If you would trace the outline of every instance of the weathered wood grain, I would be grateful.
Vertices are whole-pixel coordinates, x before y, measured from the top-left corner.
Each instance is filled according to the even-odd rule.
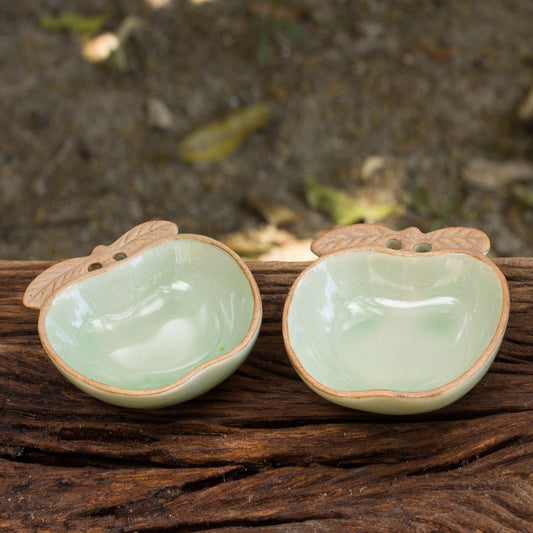
[[[99,402],[70,385],[51,365],[40,344],[36,327],[38,312],[21,306],[22,295],[28,283],[51,262],[0,262],[0,531],[34,530],[195,531],[246,531],[256,528],[267,531],[533,531],[533,259],[511,258],[496,261],[508,279],[511,292],[511,315],[505,340],[493,366],[481,383],[460,401],[440,411],[405,418],[380,416],[354,411],[330,404],[310,391],[294,372],[285,353],[281,333],[281,313],[288,288],[307,263],[249,263],[263,295],[264,319],[260,338],[246,363],[227,381],[201,398],[158,411],[127,410]]]

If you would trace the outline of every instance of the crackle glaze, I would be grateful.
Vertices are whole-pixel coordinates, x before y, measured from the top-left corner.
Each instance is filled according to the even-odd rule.
[[[440,247],[435,235],[411,234],[411,240],[378,225],[377,240],[360,247],[354,246],[364,233],[371,238],[377,227],[358,225],[354,227],[355,243],[351,240],[347,249],[337,247],[331,234],[326,241],[316,240],[315,250],[326,249],[326,253],[303,272],[292,287],[285,307],[283,323],[284,340],[291,360],[301,377],[316,392],[329,400],[349,407],[389,414],[409,414],[437,409],[458,399],[477,383],[488,369],[499,348],[508,318],[509,299],[506,281],[497,267],[481,253],[461,252],[461,243],[455,243],[456,251]],[[479,235],[474,234],[482,251],[488,248]],[[351,233],[342,228],[344,238]],[[392,240],[398,250],[389,248]],[[467,240],[463,248],[473,244]]]
[[[245,359],[257,338],[261,317],[261,303],[256,283],[246,266],[233,252],[217,241],[196,235],[177,235],[175,231],[152,242],[147,237],[125,253],[116,251],[112,244],[107,254],[105,248],[94,249],[100,257],[91,256],[73,267],[82,272],[63,285],[64,273],[60,280],[60,290],[50,291],[40,312],[39,331],[43,345],[60,372],[81,389],[104,401],[128,407],[160,407],[184,401],[207,391],[229,376]],[[116,256],[114,260],[106,262],[108,255]]]

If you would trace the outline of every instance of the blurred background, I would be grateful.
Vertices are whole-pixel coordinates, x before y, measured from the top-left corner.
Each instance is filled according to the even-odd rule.
[[[533,256],[533,4],[530,0],[428,1],[330,0],[93,0],[89,1],[19,0],[0,3],[0,259],[55,259],[88,254],[96,244],[108,244],[136,224],[153,219],[175,220],[182,232],[200,233],[224,241],[245,257],[293,260],[310,258],[309,240],[337,225],[363,221],[383,223],[398,230],[413,224],[426,231],[452,225],[474,226],[490,236],[495,256]]]

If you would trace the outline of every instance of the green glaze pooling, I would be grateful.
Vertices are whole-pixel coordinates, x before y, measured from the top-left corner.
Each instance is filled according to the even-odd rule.
[[[457,378],[472,366],[488,346],[496,330],[502,309],[503,293],[498,277],[487,264],[466,254],[454,253],[431,256],[398,256],[372,251],[361,251],[332,256],[316,264],[300,281],[294,293],[288,316],[288,328],[291,345],[306,371],[324,385],[343,391],[382,389],[398,391],[421,391],[440,387]]]
[[[124,388],[141,390],[157,388],[172,383],[203,363],[226,353],[238,345],[247,333],[252,321],[254,301],[249,281],[235,260],[227,253],[216,246],[193,239],[182,239],[163,243],[114,268],[73,285],[54,300],[46,316],[45,327],[49,342],[57,354],[71,367],[87,377],[102,383]]]

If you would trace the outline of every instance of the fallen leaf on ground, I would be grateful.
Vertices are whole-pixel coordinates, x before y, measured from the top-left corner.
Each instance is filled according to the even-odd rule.
[[[372,222],[378,222],[399,211],[402,207],[394,201],[385,190],[381,195],[378,191],[363,189],[359,194],[352,196],[341,190],[320,184],[313,178],[309,178],[305,185],[305,192],[307,204],[313,209],[326,213],[338,225],[348,225],[359,221]]]
[[[474,159],[467,164],[463,173],[464,180],[469,184],[477,186],[486,190],[495,190],[517,181],[528,180],[533,180],[533,165],[527,162],[516,161],[506,162],[496,162],[483,159]]]
[[[80,34],[90,34],[99,32],[107,22],[107,15],[103,14],[90,16],[82,15],[73,12],[65,11],[55,15],[43,15],[40,19],[40,23],[41,27],[49,31],[68,31]]]
[[[271,115],[271,108],[265,103],[258,103],[230,115],[219,121],[211,123],[194,131],[181,142],[179,149],[181,157],[187,162],[214,161],[221,160],[233,153],[252,132],[266,125]]]
[[[246,258],[254,258],[269,251],[275,246],[280,246],[296,240],[295,236],[285,230],[281,230],[272,225],[266,225],[261,227],[232,233],[221,238],[220,240],[241,256]]]
[[[254,195],[250,195],[247,199],[247,202],[251,208],[255,211],[269,224],[274,226],[278,226],[295,222],[300,216],[285,205],[276,203]]]

